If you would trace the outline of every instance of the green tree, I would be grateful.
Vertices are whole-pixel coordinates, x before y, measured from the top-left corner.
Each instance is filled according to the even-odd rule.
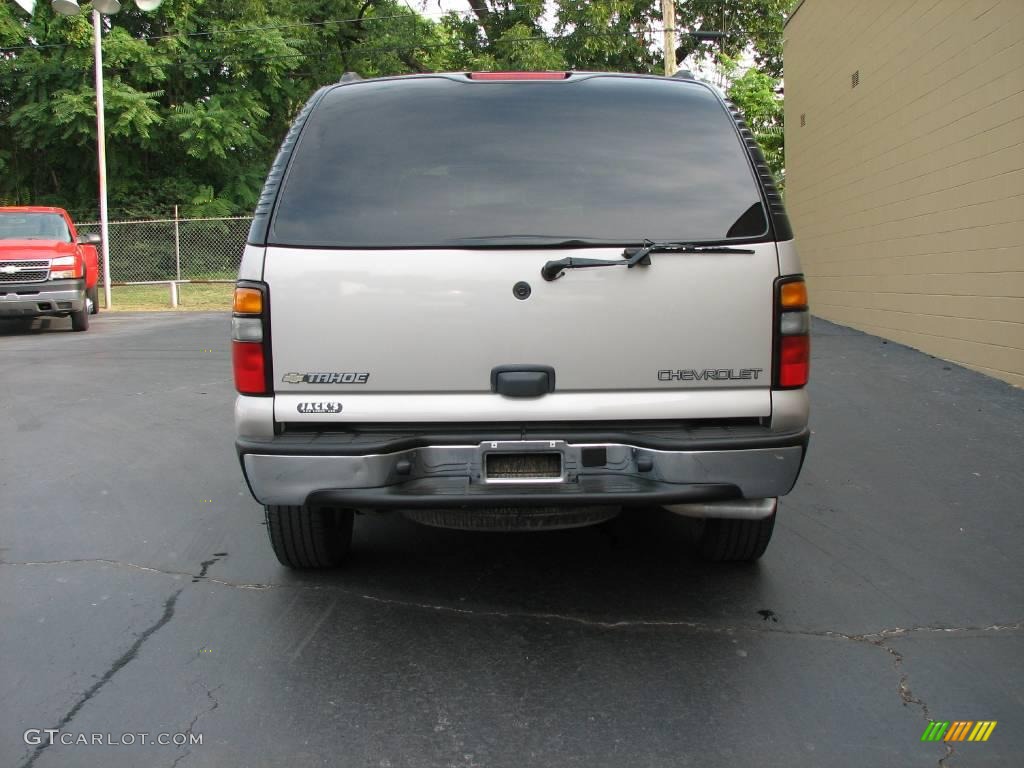
[[[499,0],[466,0],[469,15],[463,18],[463,41],[473,41],[478,50],[488,52],[501,67],[515,63],[502,52],[504,34],[517,25],[540,37],[546,35],[540,21],[548,7],[555,12],[557,40],[549,42],[549,47],[560,52],[565,62],[573,68],[639,72],[663,70],[662,56],[657,53],[662,27],[661,2],[657,0],[558,0],[552,3]],[[760,70],[774,77],[781,77],[782,30],[786,15],[796,0],[676,0],[676,26],[680,31],[676,53],[677,64],[693,53],[708,59],[721,52],[734,58],[751,49]],[[683,32],[722,32],[722,38],[701,42]]]
[[[797,0],[685,0],[676,4],[676,25],[678,29],[694,32],[722,32],[725,36],[720,40],[699,42],[692,37],[681,36],[677,54],[677,62],[693,53],[707,57],[720,53],[736,59],[746,51],[751,50],[759,72],[779,79],[782,75],[782,50],[783,26],[787,15]]]
[[[443,50],[453,44],[449,32],[392,1],[320,0],[273,0],[268,3],[240,0],[166,0],[155,13],[143,13],[127,2],[121,13],[104,19],[104,82],[110,207],[113,217],[165,214],[177,203],[186,215],[220,215],[247,212],[254,206],[269,163],[296,112],[318,86],[336,80],[345,69],[375,75],[439,68],[447,63]],[[24,15],[13,3],[0,3],[0,201],[65,205],[84,217],[96,214],[96,144],[91,21],[88,13],[73,17],[55,16],[48,2],[38,2],[33,16]]]
[[[640,72],[653,72],[659,65],[658,56],[651,44],[655,36],[651,31],[658,22],[655,16],[655,5],[648,1],[624,0],[602,0],[596,3],[585,0],[564,0],[558,3],[556,31],[559,36],[556,44],[571,68],[586,70]]]
[[[661,72],[660,2],[648,0],[559,0],[555,1],[467,0],[464,11],[428,17],[395,0],[166,0],[155,13],[142,13],[131,3],[103,24],[110,208],[113,216],[161,215],[178,203],[186,215],[221,215],[251,211],[268,167],[295,113],[316,88],[351,70],[367,76],[431,71],[505,69],[580,69]],[[96,212],[96,151],[92,35],[89,13],[69,18],[55,15],[45,0],[37,2],[34,16],[24,15],[13,2],[0,0],[0,202],[60,204],[87,218]],[[733,59],[751,49],[761,68],[736,77],[730,92],[756,130],[774,167],[781,169],[781,101],[764,95],[780,72],[782,10],[793,0],[688,0],[677,3],[677,23],[680,29],[725,30],[725,37],[714,45],[683,38],[676,55],[710,56],[718,50]]]
[[[766,74],[755,67],[751,67],[737,77],[738,65],[736,61],[726,56],[721,56],[721,64],[731,81],[726,95],[740,110],[761,147],[769,166],[775,175],[777,184],[781,187],[784,181],[784,108],[781,93],[781,80]]]

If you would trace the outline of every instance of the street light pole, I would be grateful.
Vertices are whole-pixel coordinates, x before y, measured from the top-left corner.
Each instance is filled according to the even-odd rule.
[[[112,304],[109,256],[107,179],[106,166],[103,71],[101,37],[101,16],[99,11],[93,9],[92,14],[95,64],[96,119],[97,127],[100,224],[102,263],[105,305],[108,310]]]
[[[92,0],[93,41],[94,45],[97,140],[97,147],[102,264],[105,303],[108,310],[112,304],[109,256],[109,240],[106,155],[105,148],[104,92],[101,36],[102,14],[113,15],[121,10],[120,0]],[[77,0],[51,0],[52,9],[60,15],[73,16],[82,12]],[[136,4],[141,11],[153,11],[161,4],[162,0],[136,0]]]

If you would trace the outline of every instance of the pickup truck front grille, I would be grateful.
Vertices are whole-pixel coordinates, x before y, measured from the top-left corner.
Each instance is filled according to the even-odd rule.
[[[0,262],[0,284],[42,282],[48,279],[50,264],[49,260],[8,260]]]

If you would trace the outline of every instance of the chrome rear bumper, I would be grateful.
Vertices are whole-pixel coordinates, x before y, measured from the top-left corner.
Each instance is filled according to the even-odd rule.
[[[238,443],[240,460],[252,494],[260,503],[278,505],[331,505],[379,509],[608,504],[691,505],[680,513],[702,516],[695,504],[736,499],[762,499],[786,495],[797,481],[806,448],[807,434],[789,435],[776,447],[749,447],[737,446],[712,450],[661,450],[621,443],[577,443],[554,440],[488,441],[473,445],[430,445],[385,453],[365,455],[311,455],[275,452],[272,439],[260,447]],[[493,453],[528,454],[532,452],[556,453],[562,457],[559,477],[488,478],[486,455]],[[761,511],[752,507],[735,515],[758,516]]]

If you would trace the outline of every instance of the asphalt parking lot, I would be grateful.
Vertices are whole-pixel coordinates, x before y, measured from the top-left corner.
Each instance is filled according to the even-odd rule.
[[[0,324],[0,620],[0,766],[292,766],[511,766],[1004,766],[1024,764],[1024,392],[895,344],[816,320],[814,332],[812,444],[799,486],[782,504],[773,542],[761,563],[748,567],[704,565],[693,555],[691,522],[652,509],[594,528],[538,534],[487,534],[430,530],[398,518],[358,518],[351,566],[338,573],[299,575],[277,566],[266,540],[261,510],[247,493],[232,449],[232,392],[226,314],[100,314],[87,334],[64,332],[65,319],[26,330]],[[75,734],[201,733],[202,745],[25,744],[28,728]],[[999,721],[987,743],[921,743],[927,720]]]

